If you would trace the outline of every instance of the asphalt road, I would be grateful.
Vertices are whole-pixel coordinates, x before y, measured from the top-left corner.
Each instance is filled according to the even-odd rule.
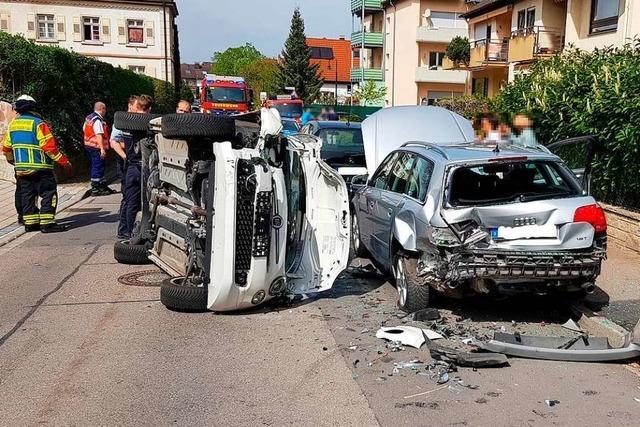
[[[374,333],[381,324],[398,324],[394,288],[380,277],[345,274],[330,293],[289,306],[272,305],[255,311],[227,315],[174,313],[159,304],[159,288],[124,286],[116,278],[130,272],[155,269],[151,266],[126,266],[115,263],[111,254],[117,219],[118,195],[84,201],[65,213],[72,230],[62,235],[27,234],[0,249],[0,266],[2,270],[0,309],[0,425],[358,425],[391,425],[637,425],[640,408],[640,376],[621,364],[578,364],[511,359],[509,367],[486,370],[459,369],[458,375],[467,383],[480,386],[474,390],[449,384],[439,389],[430,378],[405,370],[392,374],[393,362],[430,358],[426,349],[390,353]],[[523,324],[532,325],[562,317],[562,308],[526,301],[480,305],[440,301],[441,308],[475,324],[500,324],[515,316]],[[611,292],[632,305],[638,293],[618,291]],[[545,404],[547,398],[561,401],[552,408]],[[632,270],[624,281],[639,279]],[[436,389],[426,395],[404,398]]]

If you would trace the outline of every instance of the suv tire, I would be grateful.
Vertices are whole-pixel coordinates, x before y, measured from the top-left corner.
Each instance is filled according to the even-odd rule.
[[[147,132],[149,129],[149,122],[154,119],[160,117],[160,115],[147,113],[134,113],[119,111],[114,114],[114,127],[121,131],[134,132]]]
[[[138,265],[149,264],[151,263],[148,257],[148,248],[146,244],[133,244],[128,240],[123,241],[119,241],[114,244],[114,257],[118,263],[130,265]]]
[[[417,278],[417,259],[413,258],[409,258],[402,256],[397,256],[394,261],[393,269],[393,273],[398,294],[398,307],[402,310],[408,313],[412,313],[429,307],[430,289],[428,284],[420,284]]]
[[[352,208],[351,226],[352,224],[351,237],[351,243],[355,257],[360,258],[367,257],[368,253],[366,249],[362,244],[360,237],[360,229],[358,220],[356,212]]]
[[[235,120],[230,117],[200,114],[170,114],[163,117],[162,122],[162,134],[165,138],[172,139],[184,139],[194,137],[205,137],[214,139],[220,141],[230,141],[234,139],[236,135]]]
[[[160,299],[163,305],[171,310],[182,311],[207,311],[207,288],[203,286],[199,287],[197,286],[183,285],[184,277],[175,277],[163,281],[161,285],[161,290]]]

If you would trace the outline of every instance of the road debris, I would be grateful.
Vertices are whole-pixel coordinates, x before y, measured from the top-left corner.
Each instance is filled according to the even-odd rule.
[[[583,331],[580,327],[574,320],[570,318],[568,321],[561,325],[563,327],[569,330],[582,333]]]
[[[425,395],[444,389],[449,387],[447,385],[443,385],[443,386],[424,392],[412,395],[406,396],[404,396],[404,399],[409,399]]]
[[[465,367],[479,368],[505,366],[509,363],[506,355],[497,353],[476,353],[460,351],[431,343],[429,348],[432,358],[446,362],[453,363],[458,366]]]
[[[399,342],[404,345],[410,346],[415,348],[419,348],[425,343],[425,336],[430,340],[443,338],[444,337],[435,331],[409,326],[398,326],[394,327],[381,327],[376,333],[376,338],[384,339],[393,342]]]
[[[560,404],[560,401],[558,400],[545,400],[545,403],[550,407],[554,407],[556,405]]]
[[[434,308],[428,308],[420,310],[413,312],[412,317],[414,321],[432,321],[440,319],[440,314],[438,310]]]

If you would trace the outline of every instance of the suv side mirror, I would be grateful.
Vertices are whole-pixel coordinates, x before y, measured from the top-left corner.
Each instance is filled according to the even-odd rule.
[[[351,181],[351,184],[354,185],[367,185],[368,183],[368,178],[369,178],[368,174],[364,174],[362,175],[358,175],[353,177]]]

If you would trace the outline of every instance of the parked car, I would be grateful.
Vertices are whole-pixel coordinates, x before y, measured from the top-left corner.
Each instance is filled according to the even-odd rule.
[[[374,165],[376,156],[382,154],[382,160],[367,180],[359,177],[353,182],[361,182],[352,201],[352,244],[357,255],[370,257],[376,266],[393,275],[398,291],[398,306],[411,313],[428,306],[431,289],[453,296],[461,296],[472,291],[479,293],[551,292],[556,290],[593,292],[606,252],[606,219],[603,211],[561,159],[542,147],[525,148],[508,144],[489,145],[473,142],[473,131],[459,115],[437,107],[403,107],[383,110],[367,119],[363,124],[369,166]],[[397,138],[411,138],[400,143]]]
[[[300,127],[298,121],[295,119],[286,118],[282,118],[282,123],[283,129],[281,132],[283,136],[288,137],[296,134],[299,133]]]
[[[314,120],[309,122],[301,128],[300,132],[306,134],[318,136],[322,141],[321,158],[341,175],[350,186],[352,177],[366,173],[366,161],[362,135],[361,124],[353,122],[333,121],[322,121]]]
[[[278,136],[281,126],[279,117],[265,109],[262,113],[262,130],[256,124],[237,121],[230,117],[206,115],[167,115],[149,122],[150,116],[125,113],[116,113],[115,126],[135,133],[143,156],[142,181],[143,203],[139,230],[131,241],[115,243],[114,252],[117,261],[131,263],[152,261],[172,277],[161,286],[161,302],[171,309],[229,311],[255,306],[283,294],[309,294],[329,289],[340,272],[347,267],[350,239],[350,223],[347,188],[344,180],[319,158],[319,138],[309,135],[296,135],[284,140]]]

